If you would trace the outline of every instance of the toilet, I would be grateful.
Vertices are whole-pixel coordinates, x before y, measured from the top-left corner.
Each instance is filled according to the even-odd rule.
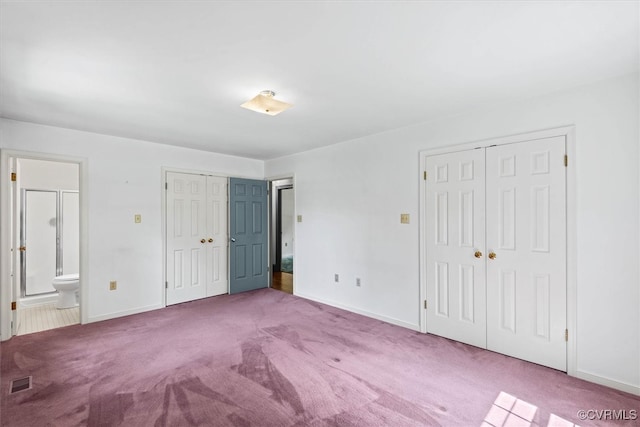
[[[56,308],[59,309],[71,308],[77,306],[76,294],[79,289],[79,273],[64,275],[55,277],[52,283],[53,288],[58,291],[58,299],[56,304]]]

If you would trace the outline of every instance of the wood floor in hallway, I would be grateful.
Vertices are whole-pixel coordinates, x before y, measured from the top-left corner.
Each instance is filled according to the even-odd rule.
[[[272,288],[278,290],[291,294],[293,294],[293,274],[289,273],[281,272],[273,272]]]

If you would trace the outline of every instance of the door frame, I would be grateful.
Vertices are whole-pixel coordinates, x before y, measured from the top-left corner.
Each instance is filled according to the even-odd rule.
[[[39,152],[33,152],[9,149],[1,149],[0,154],[0,211],[9,212],[14,208],[15,194],[17,190],[11,183],[10,174],[16,170],[14,164],[10,164],[11,159],[27,159],[79,164],[79,238],[80,242],[79,255],[80,304],[79,308],[81,325],[88,322],[88,310],[84,309],[88,305],[90,289],[88,285],[89,273],[89,215],[88,162],[86,158]],[[12,228],[15,229],[17,219],[10,215],[1,215],[0,220],[0,248],[12,248],[8,250],[0,250],[0,340],[5,341],[11,338],[15,332],[12,318],[15,310],[11,310],[11,302],[17,301],[19,293],[19,284],[16,279],[18,275],[12,275],[13,268],[17,268],[15,263],[19,236],[14,235],[12,240]]]
[[[275,272],[277,267],[281,267],[281,238],[280,234],[281,230],[281,220],[282,222],[281,208],[280,191],[286,189],[294,189],[293,184],[293,180],[290,178],[268,181],[270,186],[269,201],[269,210],[271,215],[270,226],[270,240],[269,245],[272,252],[270,254],[270,267],[272,268],[271,273]],[[275,182],[279,182],[283,182],[279,184],[275,184]]]
[[[419,210],[420,214],[419,229],[420,246],[419,250],[420,258],[419,275],[420,279],[418,308],[419,312],[420,329],[421,333],[427,333],[426,314],[423,301],[426,301],[427,288],[426,283],[427,274],[426,259],[426,223],[425,219],[426,207],[426,181],[423,176],[426,171],[425,163],[426,157],[441,154],[484,148],[494,145],[502,145],[552,137],[565,136],[566,152],[568,159],[568,164],[566,170],[566,208],[567,278],[567,293],[566,322],[569,333],[567,343],[567,373],[572,376],[576,376],[577,372],[576,334],[577,318],[577,265],[576,186],[576,171],[575,164],[576,158],[575,125],[566,126],[487,139],[478,141],[423,150],[419,152]]]
[[[269,237],[269,287],[272,287],[272,283],[276,253],[276,226],[275,221],[277,221],[276,214],[276,205],[277,195],[274,196],[280,188],[292,188],[294,192],[294,217],[296,217],[297,209],[296,210],[297,198],[295,180],[295,174],[291,173],[287,173],[264,178],[267,180],[269,193],[268,195]],[[296,228],[297,220],[294,221],[293,234],[294,243],[296,241]],[[297,244],[293,245],[293,255],[294,263],[297,256],[296,252]],[[295,287],[296,275],[294,270],[293,279],[293,291],[295,296]],[[273,185],[277,181],[284,181],[279,185]]]

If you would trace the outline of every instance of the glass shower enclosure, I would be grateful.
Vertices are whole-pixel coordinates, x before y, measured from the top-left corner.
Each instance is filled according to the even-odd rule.
[[[79,196],[77,191],[22,189],[21,194],[20,258],[21,264],[21,297],[27,297],[55,292],[51,282],[56,276],[75,273],[79,272]]]

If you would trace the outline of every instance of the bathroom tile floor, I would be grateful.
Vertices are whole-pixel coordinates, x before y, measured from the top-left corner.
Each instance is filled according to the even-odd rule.
[[[17,335],[23,335],[75,324],[79,324],[79,307],[64,309],[59,310],[55,308],[55,303],[50,303],[32,307],[22,308],[18,310],[18,322]]]

